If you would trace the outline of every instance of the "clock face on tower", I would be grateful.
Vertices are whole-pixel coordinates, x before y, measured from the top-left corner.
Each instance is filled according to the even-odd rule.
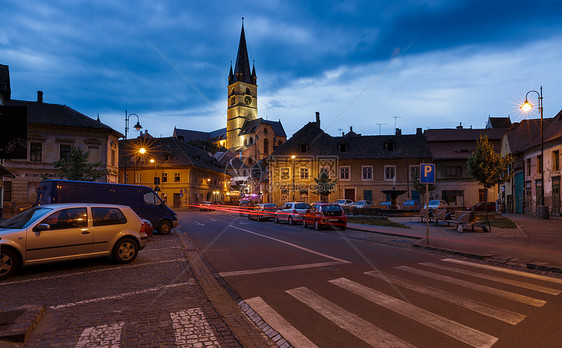
[[[246,105],[250,105],[252,102],[252,98],[250,96],[246,96],[244,99],[244,100],[246,104]]]

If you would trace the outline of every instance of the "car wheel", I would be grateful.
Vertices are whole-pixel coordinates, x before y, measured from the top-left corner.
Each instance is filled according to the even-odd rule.
[[[291,225],[295,224],[294,223],[293,219],[290,215],[288,219],[288,224]]]
[[[11,277],[19,268],[19,259],[16,253],[9,249],[5,248],[0,251],[0,280],[2,280]]]
[[[118,263],[124,264],[132,262],[137,257],[139,249],[137,243],[133,239],[129,238],[121,238],[116,244],[113,249],[113,253],[112,253],[114,260]]]
[[[158,230],[159,234],[166,235],[170,233],[172,229],[172,223],[168,220],[165,220],[161,221],[158,227]]]
[[[318,231],[319,229],[320,231],[321,227],[318,221],[319,220],[315,220],[314,225],[314,229]]]
[[[249,219],[247,220],[252,220],[251,215],[252,214],[248,214],[247,218]]]
[[[279,220],[277,216],[275,216],[274,219],[274,223],[279,224]]]

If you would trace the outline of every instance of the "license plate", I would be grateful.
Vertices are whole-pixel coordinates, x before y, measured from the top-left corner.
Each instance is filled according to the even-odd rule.
[[[340,220],[338,219],[330,219],[328,221],[333,222],[337,222]]]

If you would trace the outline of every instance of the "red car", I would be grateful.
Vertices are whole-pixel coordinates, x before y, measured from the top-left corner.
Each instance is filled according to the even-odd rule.
[[[148,237],[152,237],[153,235],[153,226],[149,220],[142,218],[141,219],[143,223],[143,227],[142,227],[148,236]],[[142,233],[142,228],[141,231]]]
[[[317,230],[318,230],[326,226],[333,226],[345,230],[347,223],[347,218],[342,208],[339,204],[331,203],[315,203],[307,211],[304,217],[303,224],[305,228],[311,225]]]
[[[470,210],[475,211],[486,211],[484,210],[491,211],[496,211],[496,203],[494,202],[480,202],[469,208]]]

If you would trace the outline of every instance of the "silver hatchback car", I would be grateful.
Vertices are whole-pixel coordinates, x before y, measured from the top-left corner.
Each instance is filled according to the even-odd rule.
[[[138,251],[145,247],[148,240],[145,224],[129,206],[101,204],[77,204],[53,204],[34,207],[0,223],[0,280],[7,278],[15,273],[20,267],[43,263],[104,256],[112,256],[117,263],[130,263],[137,257]]]

